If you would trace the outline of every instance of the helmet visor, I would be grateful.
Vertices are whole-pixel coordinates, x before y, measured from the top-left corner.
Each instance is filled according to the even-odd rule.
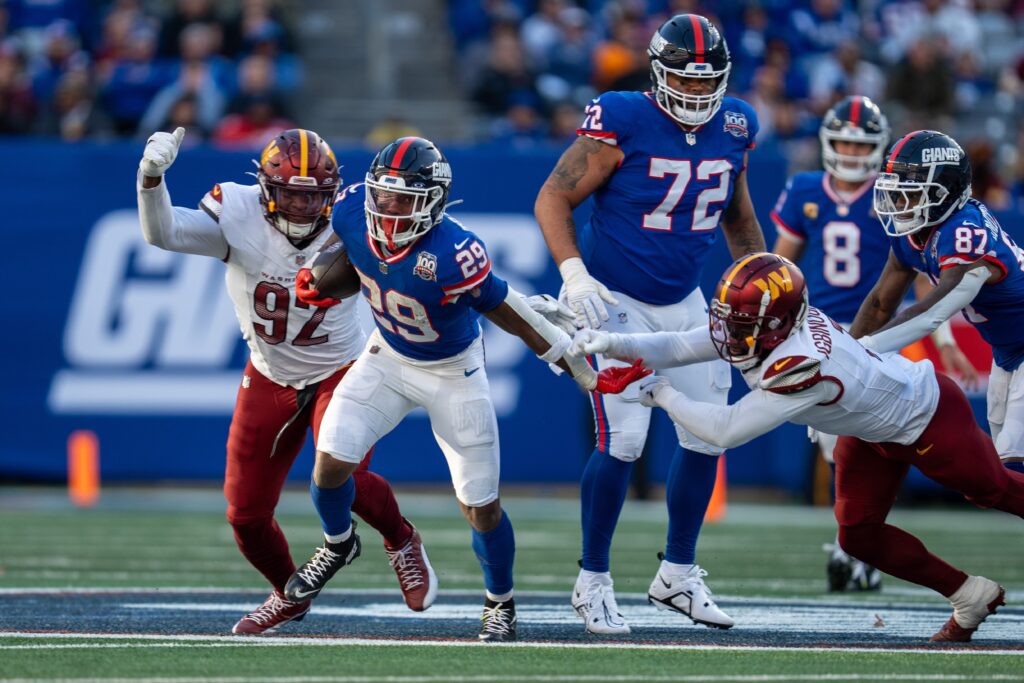
[[[874,183],[873,207],[881,222],[886,233],[891,236],[909,235],[929,225],[929,209],[940,205],[945,199],[948,192],[944,186],[934,182],[903,181],[896,173],[881,173]]]
[[[710,69],[695,71],[693,67],[711,66],[710,64],[688,65],[686,70],[668,68],[661,61],[654,59],[651,64],[656,86],[656,97],[664,109],[674,118],[681,123],[693,126],[700,125],[711,119],[717,112],[725,95],[730,67],[719,70]],[[680,79],[697,79],[709,81],[714,87],[706,94],[687,93],[670,83],[669,73]]]
[[[439,187],[421,188],[407,187],[402,176],[382,176],[379,180],[368,174],[366,178],[365,208],[369,230],[372,237],[392,249],[404,245],[425,233],[433,226],[432,211],[443,195],[443,189]]]

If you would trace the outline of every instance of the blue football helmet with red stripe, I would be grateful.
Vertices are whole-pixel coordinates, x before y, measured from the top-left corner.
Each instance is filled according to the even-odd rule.
[[[422,236],[442,220],[452,180],[451,168],[446,158],[432,141],[417,137],[403,137],[389,144],[378,153],[372,163],[365,179],[365,207],[368,231],[371,237],[392,253]]]
[[[896,142],[888,153],[883,170],[875,181],[873,202],[875,211],[887,234],[894,237],[913,234],[942,223],[955,211],[963,207],[971,195],[972,168],[966,153],[954,139],[938,131],[924,130],[910,133]],[[931,230],[914,238],[918,246],[925,244]]]
[[[724,37],[707,18],[694,14],[681,14],[673,17],[660,26],[652,37],[648,49],[655,98],[662,109],[678,122],[688,126],[698,126],[708,121],[717,113],[726,91],[728,78],[731,68],[731,57]],[[668,83],[668,73],[681,78],[713,79],[714,89],[710,94],[690,94],[673,87]]]
[[[890,134],[890,129],[887,119],[876,104],[865,96],[849,96],[835,104],[825,115],[819,130],[823,165],[826,172],[840,180],[852,182],[863,182],[879,170]],[[833,144],[838,141],[868,144],[872,146],[870,153],[864,156],[838,153]]]

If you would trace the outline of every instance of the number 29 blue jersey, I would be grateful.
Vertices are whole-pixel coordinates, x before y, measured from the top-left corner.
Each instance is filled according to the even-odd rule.
[[[926,274],[933,282],[937,282],[943,269],[984,261],[996,266],[1004,275],[997,283],[984,285],[969,306],[963,311],[966,318],[992,347],[995,364],[1010,373],[1024,362],[1024,254],[980,201],[971,199],[933,232],[923,249],[918,249],[907,237],[891,238],[892,251],[902,265]]]
[[[579,246],[583,260],[592,276],[610,288],[647,304],[667,305],[679,302],[697,287],[705,256],[717,237],[719,222],[731,198],[736,178],[744,169],[745,153],[754,146],[759,124],[754,109],[740,99],[725,97],[717,114],[695,131],[687,132],[660,108],[649,93],[612,91],[602,95],[587,106],[585,119],[577,132],[618,146],[625,158],[606,184],[593,193],[593,214],[579,232]]]
[[[888,258],[889,240],[872,209],[873,177],[865,182],[859,191],[845,200],[831,187],[828,175],[822,171],[795,174],[788,182],[770,215],[779,232],[805,244],[799,267],[805,276],[811,302],[835,320],[848,324],[853,321],[863,301],[880,276]]]
[[[491,263],[483,243],[478,237],[447,215],[426,234],[393,255],[385,256],[368,234],[364,209],[364,185],[360,183],[345,188],[336,201],[332,216],[332,228],[343,242],[362,282],[362,292],[370,305],[376,326],[388,344],[402,355],[418,360],[438,360],[455,355],[467,348],[480,335],[479,314],[492,310],[502,303],[507,296],[508,284],[491,272]]]

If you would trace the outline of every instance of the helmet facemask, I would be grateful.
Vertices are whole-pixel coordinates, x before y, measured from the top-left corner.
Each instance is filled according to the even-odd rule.
[[[319,187],[315,178],[307,176],[292,176],[287,183],[273,181],[260,171],[257,176],[265,209],[265,215],[274,227],[290,240],[297,241],[309,238],[324,228],[329,222],[334,200],[338,190],[338,184],[326,189]]]
[[[370,236],[393,252],[414,241],[429,231],[442,218],[445,188],[439,185],[420,187],[411,186],[407,186],[406,179],[400,175],[383,175],[378,179],[368,173],[365,180],[365,210],[367,218],[367,226]]]
[[[821,127],[819,134],[822,150],[822,162],[827,173],[842,181],[861,183],[865,181],[879,170],[884,156],[887,138],[886,134],[872,135],[860,129],[849,127],[836,131]],[[841,154],[835,148],[835,143],[840,141],[869,144],[873,145],[871,152],[866,155]]]
[[[941,215],[937,215],[937,209],[948,200],[949,190],[937,182],[902,180],[898,173],[881,173],[874,183],[873,207],[887,234],[894,237],[913,234],[925,228],[939,224],[946,220],[952,212],[962,206],[970,196],[969,185],[960,201],[952,201]]]
[[[651,60],[651,71],[655,87],[655,95],[658,103],[674,120],[687,126],[699,126],[710,120],[718,111],[726,92],[728,78],[732,64],[727,64],[723,70],[715,70],[711,63],[687,63],[684,69],[670,69],[657,58]],[[711,94],[705,95],[688,94],[674,88],[668,82],[669,72],[681,78],[718,79],[716,88]]]
[[[779,317],[766,314],[773,300],[770,288],[766,289],[761,296],[757,313],[735,310],[732,306],[716,298],[712,300],[709,309],[710,328],[712,341],[720,357],[743,371],[756,367],[773,350],[798,330],[805,321],[808,307],[806,288],[803,289],[803,301],[796,313],[792,324],[788,324],[789,314]]]

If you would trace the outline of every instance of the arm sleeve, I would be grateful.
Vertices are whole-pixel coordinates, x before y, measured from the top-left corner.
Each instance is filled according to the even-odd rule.
[[[866,347],[881,353],[897,351],[907,345],[920,339],[936,330],[941,324],[973,301],[989,276],[989,269],[982,265],[967,272],[953,289],[928,309],[906,321],[877,333],[858,339]]]
[[[675,423],[682,426],[698,438],[725,449],[737,447],[775,428],[817,404],[827,402],[833,398],[836,390],[830,383],[820,382],[811,387],[795,393],[780,395],[756,388],[733,405],[721,406],[692,400],[673,389],[660,392],[668,395],[658,401]]]
[[[209,256],[224,259],[228,256],[229,246],[218,223],[206,211],[172,207],[165,177],[157,187],[148,189],[142,187],[141,178],[137,182],[137,194],[140,222],[144,238],[150,244],[171,251]]]
[[[655,369],[661,369],[714,360],[720,358],[712,342],[708,329],[702,326],[685,332],[663,332],[636,334],[613,334],[614,339],[611,347],[621,349],[623,353],[613,356],[620,359],[632,361],[643,357],[645,366]]]

